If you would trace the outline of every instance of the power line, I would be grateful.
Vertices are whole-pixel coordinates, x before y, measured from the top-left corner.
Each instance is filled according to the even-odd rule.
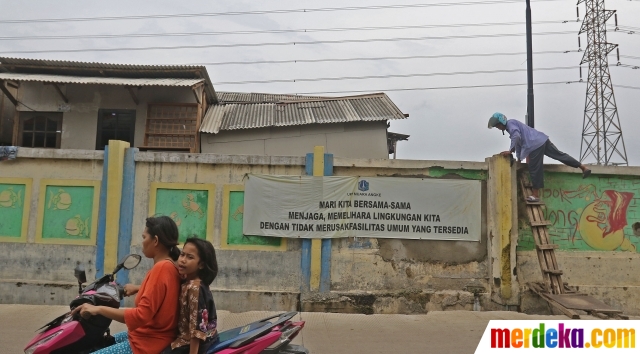
[[[470,71],[448,72],[424,73],[400,74],[379,75],[359,76],[328,77],[314,78],[286,79],[258,80],[242,81],[220,82],[214,82],[213,85],[235,85],[254,84],[277,83],[313,82],[322,81],[360,80],[369,79],[400,78],[422,77],[439,76],[474,75],[479,74],[511,73],[518,72],[523,72],[527,69],[503,69],[499,70],[488,70]],[[567,66],[565,67],[555,67],[541,68],[533,69],[536,71],[549,71],[560,70],[577,69],[577,66]],[[615,67],[622,67],[634,69],[640,69],[640,67],[636,66],[618,63]]]
[[[380,57],[366,57],[344,58],[305,59],[277,60],[243,61],[217,62],[191,63],[182,65],[198,65],[207,66],[230,65],[244,65],[267,64],[311,63],[322,62],[337,62],[360,61],[394,60],[425,59],[448,58],[482,57],[505,56],[525,55],[526,52],[508,52],[504,53],[479,53],[461,54],[439,55],[398,56]],[[580,52],[580,50],[566,50],[562,51],[544,51],[534,52],[532,53],[538,55],[543,54],[564,54],[572,52]]]
[[[640,90],[640,87],[631,86],[619,85],[613,85],[617,88],[618,87],[630,89]]]
[[[394,78],[424,77],[437,76],[473,75],[480,74],[510,73],[527,71],[525,69],[504,69],[502,70],[467,71],[453,72],[425,73],[404,74],[384,75],[358,76],[330,77],[316,78],[288,79],[262,80],[226,82],[217,82],[212,84],[217,85],[235,85],[252,84],[275,83],[315,82],[320,81],[327,81],[358,80],[371,79]],[[539,68],[535,71],[547,71],[558,70],[577,69],[577,66],[570,66],[566,67],[561,67]]]
[[[414,88],[392,89],[381,89],[359,90],[331,91],[309,92],[286,93],[284,94],[297,95],[309,95],[332,94],[360,93],[381,92],[415,91],[434,90],[463,89],[488,88],[509,87],[522,86],[526,86],[528,83],[516,83],[514,84],[503,84],[481,85],[450,86],[438,87],[422,87]],[[534,83],[535,86],[542,85],[570,84],[577,83],[585,83],[582,81],[556,81],[554,82],[544,82]],[[614,85],[617,87],[640,90],[640,87],[620,85]]]
[[[640,59],[640,57],[633,56],[621,55],[620,54],[620,58],[635,59]]]
[[[640,69],[640,66],[636,65],[631,65],[620,63],[618,63],[613,66],[615,67],[619,67],[635,69]]]
[[[345,11],[368,10],[398,9],[459,6],[486,5],[521,3],[521,0],[486,0],[484,1],[451,2],[419,4],[382,5],[374,6],[359,6],[298,9],[263,10],[202,13],[170,14],[146,15],[112,16],[91,17],[57,18],[23,19],[9,20],[0,20],[0,24],[38,23],[67,22],[102,21],[121,20],[159,19],[170,18],[214,17],[221,16],[257,15],[270,14],[299,13],[326,12]],[[537,0],[534,2],[540,2],[561,1],[563,0]]]
[[[623,28],[617,27],[619,28],[609,26],[608,30],[610,30],[610,33],[619,33],[617,34],[623,33],[621,34],[635,35],[640,34],[634,30]]]
[[[528,83],[516,83],[514,84],[501,84],[479,85],[450,86],[434,87],[405,88],[399,89],[380,89],[358,90],[332,91],[308,92],[286,93],[292,95],[306,95],[329,94],[357,93],[368,92],[383,92],[406,91],[433,90],[458,89],[487,88],[503,87],[526,86]],[[554,82],[544,82],[534,83],[534,85],[546,85],[563,84],[582,83],[579,81],[558,81]]]
[[[524,36],[524,33],[508,33],[504,34],[466,35],[440,36],[416,37],[379,38],[369,39],[324,40],[316,41],[273,42],[255,43],[219,44],[197,45],[167,46],[137,47],[113,48],[77,49],[37,50],[26,50],[8,51],[0,52],[0,54],[33,53],[66,53],[89,52],[137,51],[154,50],[196,49],[213,48],[259,47],[268,46],[308,45],[323,44],[357,43],[380,42],[412,41],[421,40],[465,39],[480,38],[487,38],[510,37]],[[575,34],[575,31],[560,31],[558,32],[543,32],[535,33],[532,35],[556,35]]]
[[[640,27],[635,27],[622,25],[618,25],[617,28],[621,28],[633,30],[640,30]]]
[[[503,26],[522,25],[526,22],[494,22],[492,23],[471,23],[451,24],[429,25],[386,26],[350,27],[326,28],[293,29],[271,30],[233,31],[193,32],[161,33],[138,33],[116,34],[77,35],[27,36],[0,36],[0,40],[57,40],[80,39],[101,39],[124,38],[176,37],[193,36],[243,35],[266,34],[299,33],[333,32],[356,31],[396,30],[411,29],[451,28],[470,27],[480,27]],[[543,21],[533,22],[533,24],[560,24],[571,23],[574,21],[562,20],[556,20],[552,21]]]

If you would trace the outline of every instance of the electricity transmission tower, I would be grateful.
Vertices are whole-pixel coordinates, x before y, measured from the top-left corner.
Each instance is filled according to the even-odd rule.
[[[586,13],[579,34],[586,33],[588,42],[580,65],[588,63],[589,67],[582,134],[580,162],[593,158],[598,165],[628,165],[628,161],[609,70],[607,55],[616,48],[617,44],[608,43],[606,35],[606,21],[614,14],[616,10],[604,10],[604,0],[579,0],[578,4],[584,2],[586,6]]]

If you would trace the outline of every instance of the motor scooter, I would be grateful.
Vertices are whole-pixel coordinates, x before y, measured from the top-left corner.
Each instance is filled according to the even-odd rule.
[[[25,354],[36,354],[89,353],[113,344],[114,340],[109,331],[111,320],[103,316],[93,316],[87,319],[77,316],[72,316],[70,311],[49,322],[39,329],[40,331],[27,345],[24,350]],[[84,303],[90,303],[97,306],[106,306],[119,309],[121,301],[124,297],[124,289],[114,281],[116,273],[122,269],[130,270],[136,267],[141,261],[141,255],[131,254],[124,257],[117,265],[112,273],[106,274],[83,288],[83,284],[86,283],[86,273],[82,265],[78,265],[74,270],[74,274],[78,282],[79,290],[79,295],[71,301],[70,306],[71,310]]]
[[[207,349],[207,354],[219,353],[224,354],[309,354],[308,350],[302,346],[294,345],[290,343],[300,332],[304,326],[305,321],[292,321],[297,312],[292,311],[265,318],[247,325],[220,332],[216,341]],[[41,327],[38,334],[28,343],[24,350],[25,354],[67,354],[71,353],[86,354],[106,347],[115,343],[109,329],[111,320],[103,316],[93,316],[87,319],[77,315],[72,317],[70,310]],[[124,289],[114,281],[114,275],[122,269],[133,269],[141,262],[141,255],[129,254],[122,259],[111,274],[106,274],[85,287],[81,286],[87,281],[84,268],[79,264],[74,271],[79,287],[79,295],[69,303],[71,310],[84,303],[119,308],[124,295]]]

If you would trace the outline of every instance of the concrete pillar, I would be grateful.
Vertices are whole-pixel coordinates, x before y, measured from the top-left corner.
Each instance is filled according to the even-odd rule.
[[[109,145],[107,181],[106,214],[105,236],[104,253],[104,272],[111,272],[117,264],[118,250],[118,237],[120,225],[120,213],[122,194],[125,154],[125,150],[131,146],[128,142],[114,140],[110,140]]]
[[[510,158],[499,155],[495,155],[487,159],[489,173],[487,183],[487,229],[490,257],[492,285],[492,300],[503,305],[519,305],[519,285],[515,275],[516,261],[516,249],[518,237],[517,226],[517,196],[516,165],[510,166]]]

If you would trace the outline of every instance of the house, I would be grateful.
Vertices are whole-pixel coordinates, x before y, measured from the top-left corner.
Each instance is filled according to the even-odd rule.
[[[282,156],[299,156],[313,150],[314,146],[321,145],[336,156],[356,158],[386,158],[394,151],[389,151],[388,121],[408,118],[384,93],[339,97],[295,96],[255,93],[218,92],[218,103],[211,106],[204,118],[201,128],[201,151],[213,153]]]
[[[0,144],[26,147],[73,149],[103,149],[110,139],[124,140],[143,150],[160,150],[198,152],[198,128],[208,106],[217,102],[216,94],[204,66],[144,65],[130,65],[10,58],[0,58],[0,88],[3,93],[0,103],[1,107]]]
[[[369,158],[386,158],[395,151],[394,133],[387,134],[388,121],[408,118],[384,93],[339,97],[328,97],[225,92],[215,92],[204,66],[154,65],[130,65],[13,58],[0,58],[0,88],[3,93],[0,99],[0,144],[39,148],[84,149],[103,149],[111,139],[127,141],[141,150],[251,155],[292,156],[304,155],[318,145],[326,146],[328,152],[340,157]]]

